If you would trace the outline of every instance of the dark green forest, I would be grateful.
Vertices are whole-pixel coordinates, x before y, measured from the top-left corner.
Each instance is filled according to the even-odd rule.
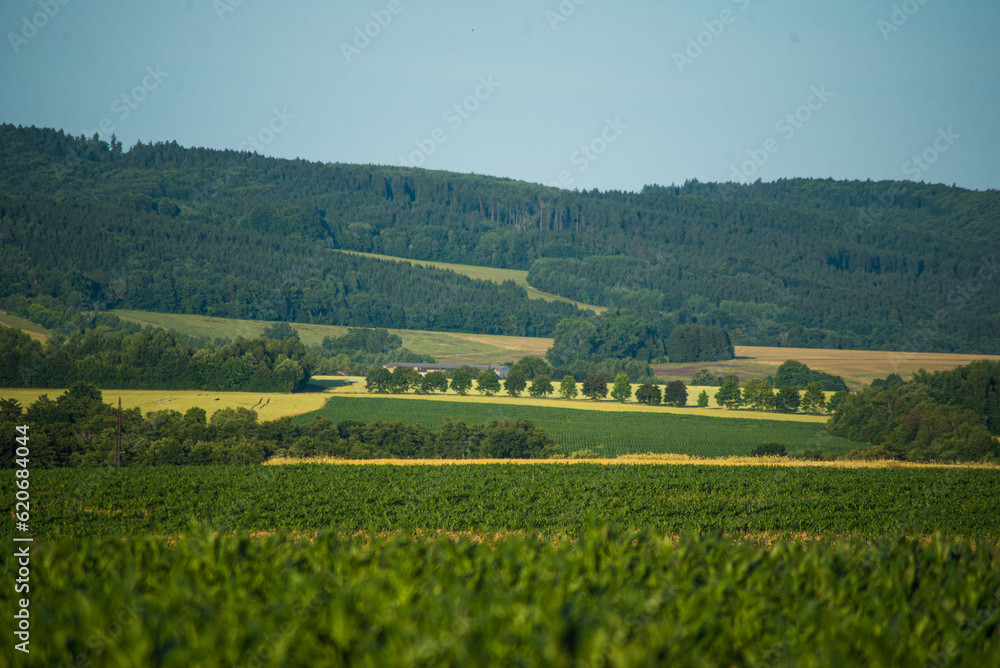
[[[982,360],[952,370],[929,373],[919,370],[908,383],[899,381],[874,383],[860,392],[849,394],[837,407],[828,426],[829,433],[856,441],[871,443],[874,447],[864,452],[864,457],[875,459],[931,460],[944,461],[1000,460],[1000,441],[993,437],[1000,436],[1000,362]]]
[[[566,191],[506,179],[393,167],[315,163],[267,158],[255,154],[181,147],[174,142],[123,146],[55,131],[0,125],[0,306],[17,297],[33,301],[49,298],[71,308],[126,308],[349,325],[550,336],[561,318],[585,316],[570,305],[531,301],[515,285],[496,286],[434,270],[400,266],[329,252],[332,247],[414,258],[528,270],[534,287],[594,304],[631,309],[650,319],[666,314],[675,323],[726,328],[735,344],[987,353],[1000,351],[996,249],[1000,240],[1000,194],[930,184],[799,179],[746,185],[689,183],[634,192]]]

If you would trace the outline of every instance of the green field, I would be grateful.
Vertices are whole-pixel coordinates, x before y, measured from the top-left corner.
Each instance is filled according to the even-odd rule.
[[[518,531],[550,533],[582,528],[593,518],[665,534],[690,530],[748,534],[876,537],[935,533],[1000,538],[1000,475],[993,469],[920,469],[614,464],[518,464],[377,466],[309,464],[277,466],[170,466],[101,470],[61,469],[31,471],[32,527],[37,536],[111,536],[182,533],[192,518],[224,530],[376,532],[399,530],[491,532]],[[14,488],[13,471],[4,471],[0,477],[9,490]]]
[[[868,446],[822,433],[824,424],[755,419],[688,416],[671,413],[631,412],[610,412],[505,404],[456,402],[443,400],[429,401],[384,397],[347,397],[333,396],[321,410],[299,416],[295,420],[307,421],[321,415],[336,423],[345,420],[368,422],[379,420],[419,423],[436,430],[448,417],[471,424],[487,423],[492,420],[526,419],[548,432],[567,451],[587,449],[609,457],[639,453],[669,453],[708,457],[745,456],[755,446],[771,442],[784,443],[790,454],[806,448],[842,455],[855,448],[863,449]]]
[[[13,328],[22,330],[34,339],[38,340],[43,342],[47,340],[50,333],[47,329],[31,321],[13,314],[8,313],[4,311],[0,311],[0,324]]]
[[[581,309],[602,313],[606,308],[572,300],[558,295],[541,291],[531,286],[527,281],[528,271],[495,268],[442,262],[418,260],[349,250],[336,249],[340,252],[387,261],[404,262],[415,266],[430,267],[451,271],[474,279],[489,281],[500,284],[508,280],[525,289],[529,298],[547,301],[559,301],[572,304]]]
[[[397,534],[351,538],[324,533],[306,539],[282,534],[267,537],[219,536],[197,529],[181,540],[160,537],[64,539],[37,543],[32,551],[31,660],[6,665],[138,667],[431,666],[865,666],[875,668],[906,666],[995,666],[1000,644],[995,628],[1000,601],[1000,556],[995,548],[936,539],[835,544],[778,542],[770,547],[690,534],[677,541],[596,527],[575,540],[549,541],[514,534],[487,543]],[[20,568],[12,550],[5,550],[0,562],[6,573]],[[0,598],[4,614],[13,617],[12,586]]]

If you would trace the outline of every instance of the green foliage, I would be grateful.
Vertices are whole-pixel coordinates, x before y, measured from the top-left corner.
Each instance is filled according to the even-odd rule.
[[[829,426],[830,433],[878,446],[877,456],[896,459],[956,461],[997,460],[1000,456],[1000,444],[991,435],[989,426],[994,415],[992,411],[999,395],[995,389],[996,379],[1000,379],[1000,364],[981,361],[951,371],[934,374],[918,373],[911,382],[883,389],[871,387],[849,395],[837,402],[831,401],[834,413]]]
[[[706,390],[702,390],[699,395],[697,399],[697,406],[701,408],[707,407],[709,403],[709,398]]]
[[[575,192],[491,177],[371,165],[319,164],[267,158],[253,153],[182,148],[175,143],[139,144],[124,152],[98,140],[48,130],[1,125],[3,214],[5,231],[0,301],[51,297],[72,310],[98,303],[176,312],[378,327],[421,326],[438,330],[550,334],[559,318],[582,314],[567,305],[528,299],[522,287],[488,284],[441,272],[324,251],[323,246],[430,260],[526,269],[532,287],[608,306],[668,314],[674,325],[694,323],[740,332],[740,344],[842,348],[922,349],[970,352],[999,349],[1000,321],[989,299],[967,300],[944,327],[927,337],[912,338],[940,307],[940,296],[960,290],[996,261],[982,252],[998,245],[998,193],[919,183],[790,179],[742,185],[690,182],[677,186],[649,186],[640,191]],[[102,243],[106,237],[117,240],[110,252]]]
[[[536,398],[546,397],[552,394],[554,390],[550,377],[546,375],[539,375],[534,378],[529,388],[529,396]]]
[[[784,444],[776,443],[766,443],[753,448],[750,452],[750,457],[778,456],[783,457],[787,456],[787,448]]]
[[[510,371],[519,371],[524,374],[527,380],[533,380],[539,376],[543,375],[551,378],[553,371],[552,367],[543,359],[536,357],[527,356],[522,358],[510,367]]]
[[[665,343],[666,356],[673,362],[701,362],[734,359],[734,348],[727,332],[719,327],[708,325],[684,324],[676,327],[672,330]]]
[[[307,539],[286,531],[264,536],[216,534],[213,526],[193,522],[169,537],[55,539],[32,547],[32,577],[54,600],[86,599],[87,606],[31,605],[35,627],[46,631],[52,642],[31,644],[32,658],[41,665],[67,665],[194,666],[438,665],[442,666],[703,665],[791,665],[937,666],[954,658],[955,666],[991,666],[1000,649],[992,621],[1000,604],[1000,564],[995,550],[939,537],[833,543],[778,538],[769,545],[689,531],[669,539],[593,522],[576,531],[574,540],[508,534],[487,541],[396,532],[383,536],[350,537],[325,529]],[[9,549],[0,560],[5,570],[17,570],[17,559]]]
[[[243,339],[218,347],[210,343],[199,349],[183,346],[173,334],[162,330],[118,331],[102,326],[66,337],[55,337],[45,348],[22,332],[0,325],[0,385],[20,387],[63,387],[82,381],[101,386],[125,389],[197,389],[227,391],[290,392],[304,386],[314,367],[314,358],[297,338],[274,339],[270,338]]]
[[[288,339],[299,339],[298,332],[286,322],[277,322],[267,327],[262,333],[261,337],[279,340]]]
[[[388,393],[394,391],[395,385],[392,372],[381,366],[373,366],[368,371],[366,375],[366,390],[370,393],[374,392],[379,393]]]
[[[735,409],[742,405],[744,401],[736,376],[731,375],[724,378],[720,389],[716,392],[715,399],[717,404],[728,409]]]
[[[647,383],[640,386],[636,392],[636,398],[638,402],[647,405],[658,405],[661,403],[662,399],[661,391],[658,385]]]
[[[663,400],[665,404],[677,407],[683,407],[687,405],[688,393],[685,385],[682,381],[676,380],[667,384],[664,390]]]
[[[383,328],[349,328],[347,333],[339,337],[325,337],[322,343],[323,348],[332,354],[364,352],[375,355],[388,353],[402,347],[402,339],[399,335],[393,334]]]
[[[527,388],[527,380],[525,374],[519,369],[510,369],[507,376],[503,384],[504,390],[512,397],[517,397]]]
[[[793,413],[797,412],[802,402],[802,398],[799,388],[793,385],[787,385],[780,388],[774,400],[774,409],[779,412],[788,413]]]
[[[779,389],[786,386],[806,387],[813,382],[819,382],[823,390],[830,391],[844,391],[848,389],[842,378],[821,371],[809,369],[807,365],[795,360],[787,360],[778,369],[776,376],[769,379],[775,388]]]
[[[575,378],[571,375],[565,375],[560,383],[559,393],[562,398],[567,400],[576,398],[578,391]]]
[[[770,410],[774,408],[775,400],[773,389],[770,382],[762,379],[750,379],[746,383],[743,389],[743,403],[748,407],[754,410]]]
[[[820,414],[826,411],[826,401],[822,386],[819,382],[814,381],[807,385],[806,390],[801,402],[801,407],[804,412]]]
[[[455,371],[452,378],[450,386],[453,391],[462,396],[465,396],[472,387],[472,375],[469,370],[463,367]]]
[[[476,391],[487,396],[491,396],[500,391],[501,387],[499,379],[495,372],[487,370],[478,373],[476,384]]]
[[[583,383],[582,392],[583,395],[593,400],[597,400],[605,398],[608,393],[607,378],[602,374],[592,374],[587,376]]]
[[[127,468],[98,472],[80,469],[32,470],[31,481],[38,498],[53,500],[32,508],[33,534],[39,547],[60,534],[67,538],[114,537],[120,555],[122,537],[150,534],[173,537],[188,531],[190,517],[233,531],[331,531],[339,534],[338,542],[358,532],[410,531],[559,533],[586,530],[589,517],[599,517],[602,523],[640,528],[662,536],[692,530],[700,532],[767,533],[767,538],[850,535],[859,539],[889,536],[963,535],[996,541],[1000,534],[1000,520],[992,502],[1000,492],[1000,480],[992,470],[965,469],[951,478],[934,469],[725,466],[655,466],[584,464],[425,466],[296,465],[275,467],[169,466]],[[840,592],[850,578],[834,578],[827,572],[827,585]],[[14,471],[1,471],[0,483],[13,489]],[[997,558],[997,552],[980,543],[974,552]],[[391,424],[372,427],[373,435],[392,433]],[[109,564],[93,572],[107,581]],[[913,507],[913,493],[920,494],[919,513]],[[884,568],[880,559],[871,567]]]
[[[632,396],[632,391],[630,378],[624,374],[618,374],[615,378],[611,392],[611,397],[621,403],[626,402]],[[585,395],[586,393],[586,381],[585,383]]]
[[[448,388],[449,382],[444,372],[440,371],[431,371],[424,375],[421,381],[420,390],[425,393],[432,393],[436,391],[446,392]]]
[[[871,387],[875,387],[881,389],[888,389],[903,384],[904,382],[903,378],[898,373],[893,373],[888,375],[885,379],[874,379],[870,384]]]
[[[714,387],[722,386],[722,378],[718,376],[706,369],[702,369],[694,375],[690,384],[693,386]]]

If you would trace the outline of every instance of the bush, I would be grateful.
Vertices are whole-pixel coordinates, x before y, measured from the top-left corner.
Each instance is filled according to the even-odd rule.
[[[784,444],[776,443],[767,443],[755,447],[750,453],[750,457],[757,457],[774,456],[787,457],[787,448]]]

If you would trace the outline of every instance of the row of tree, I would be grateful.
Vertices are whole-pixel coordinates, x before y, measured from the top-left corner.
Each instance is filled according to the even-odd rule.
[[[209,419],[204,409],[195,407],[183,414],[171,410],[143,413],[137,408],[122,411],[123,466],[234,464],[258,464],[272,457],[296,457],[327,456],[350,459],[393,458],[546,458],[566,455],[549,435],[526,420],[493,421],[489,424],[467,425],[461,421],[447,421],[437,432],[419,424],[344,421],[336,425],[321,417],[300,425],[289,418],[260,422],[255,411],[244,408],[227,408],[215,411]],[[117,417],[116,409],[104,403],[102,393],[92,385],[79,383],[54,400],[44,395],[25,409],[17,401],[0,398],[0,428],[10,435],[18,425],[29,425],[32,468],[76,467],[103,467],[112,465]],[[0,454],[0,467],[12,468],[15,448],[4,448]]]

